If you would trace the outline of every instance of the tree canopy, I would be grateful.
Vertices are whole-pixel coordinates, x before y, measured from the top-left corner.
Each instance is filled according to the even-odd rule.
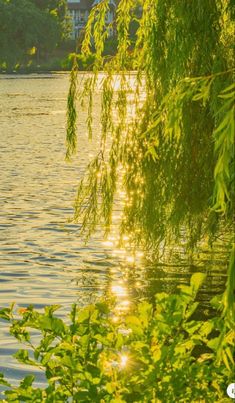
[[[1,27],[0,34],[0,65],[5,64],[7,68],[12,68],[19,63],[27,59],[27,55],[29,55],[40,51],[45,52],[49,52],[53,50],[63,37],[65,30],[65,24],[66,0],[9,0],[0,0],[0,23]]]
[[[67,155],[69,159],[76,150],[77,138],[76,127],[77,101],[85,97],[89,98],[88,129],[92,138],[92,99],[98,72],[103,69],[106,73],[102,86],[102,104],[101,121],[102,131],[98,153],[88,167],[87,173],[79,186],[75,209],[75,220],[83,222],[83,233],[89,236],[101,221],[108,231],[112,222],[112,212],[121,169],[125,171],[122,176],[122,189],[125,193],[121,231],[121,236],[127,234],[133,242],[155,252],[162,241],[168,244],[186,242],[191,247],[205,235],[210,237],[229,228],[233,220],[234,208],[234,115],[233,14],[232,3],[224,0],[163,1],[151,0],[120,0],[116,12],[117,52],[111,59],[104,56],[104,46],[108,33],[105,16],[109,9],[109,0],[104,0],[91,11],[81,52],[87,56],[95,49],[94,75],[89,77],[84,90],[76,88],[77,72],[76,60],[71,75],[71,84],[68,102]],[[130,27],[134,19],[137,26],[135,42],[130,39]],[[119,78],[120,88],[114,92],[113,77]],[[130,81],[130,69],[135,71]]]

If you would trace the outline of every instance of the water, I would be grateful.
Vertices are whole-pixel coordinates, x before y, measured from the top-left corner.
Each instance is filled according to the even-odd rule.
[[[79,118],[79,155],[69,164],[65,162],[66,99],[69,83],[68,74],[55,75],[0,76],[0,307],[6,307],[14,301],[17,309],[33,304],[39,309],[48,304],[61,304],[60,315],[64,316],[73,302],[84,304],[104,294],[111,294],[117,296],[120,309],[126,309],[132,301],[146,296],[151,299],[157,291],[175,291],[177,284],[187,282],[192,273],[200,270],[209,272],[207,282],[202,291],[200,297],[204,302],[204,309],[207,309],[208,301],[213,293],[222,291],[226,277],[226,264],[227,252],[222,241],[218,243],[213,255],[206,249],[202,248],[194,264],[190,264],[179,257],[173,263],[165,262],[150,263],[139,254],[135,263],[126,251],[116,249],[114,245],[115,239],[104,242],[101,230],[96,234],[86,247],[79,236],[79,225],[68,224],[68,220],[72,215],[77,184],[83,174],[88,161],[94,153],[99,134],[99,126],[97,122],[100,109],[100,99],[98,95],[94,98],[95,119],[95,137],[92,144],[87,140],[86,119],[86,109],[81,110]],[[9,334],[7,324],[0,321],[0,372],[4,371],[8,379],[15,383],[29,372],[29,368],[19,364],[11,356],[20,347]],[[32,370],[37,376],[38,385],[43,383],[43,377]]]

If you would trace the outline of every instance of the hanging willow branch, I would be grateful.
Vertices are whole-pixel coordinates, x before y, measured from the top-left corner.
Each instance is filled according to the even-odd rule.
[[[110,27],[105,23],[110,1],[104,0],[93,8],[88,21],[82,48],[83,55],[87,56],[94,52],[95,59],[92,78],[88,79],[78,95],[79,99],[88,98],[88,116],[87,121],[89,136],[92,140],[93,98],[100,68],[107,74],[102,82],[101,109],[100,121],[102,130],[99,149],[79,187],[75,210],[75,220],[81,221],[84,234],[88,236],[95,230],[97,224],[103,223],[108,232],[112,221],[112,210],[120,183],[125,195],[123,206],[123,220],[121,224],[121,235],[128,234],[134,242],[155,250],[161,241],[169,242],[180,242],[182,230],[191,248],[205,234],[214,234],[220,227],[218,223],[226,218],[228,226],[232,224],[234,204],[234,140],[233,131],[234,95],[232,86],[233,78],[233,60],[231,26],[231,7],[222,0],[212,0],[204,2],[193,0],[193,5],[185,0],[180,2],[148,0],[144,1],[120,0],[116,13],[117,53],[112,57],[103,56]],[[72,72],[68,108],[67,156],[71,156],[76,146],[76,64]],[[134,69],[136,74],[128,73]],[[121,169],[123,175],[117,175]]]
[[[77,76],[78,68],[77,64],[76,57],[74,57],[73,66],[70,77],[70,85],[68,97],[67,102],[67,133],[66,142],[67,146],[66,159],[67,160],[69,161],[72,155],[76,152],[77,142],[77,136],[76,132],[77,128],[76,126],[77,120],[77,109],[76,102],[77,80]]]

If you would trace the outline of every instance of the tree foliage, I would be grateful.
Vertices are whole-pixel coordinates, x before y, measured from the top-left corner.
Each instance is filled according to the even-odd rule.
[[[0,0],[0,23],[1,27],[0,34],[0,65],[5,65],[5,67],[10,69],[28,59],[29,55],[39,51],[46,53],[51,52],[62,38],[65,32],[65,22],[66,0],[46,0],[42,1],[32,0]]]
[[[75,220],[83,221],[83,231],[88,237],[101,221],[109,232],[115,198],[120,180],[119,172],[125,172],[121,175],[122,189],[125,193],[121,234],[130,236],[134,243],[155,251],[162,240],[169,244],[187,239],[188,245],[193,246],[203,235],[214,234],[224,226],[232,223],[234,208],[234,107],[232,3],[222,0],[165,1],[149,0],[144,1],[120,0],[116,14],[117,52],[111,59],[104,56],[104,46],[109,28],[104,20],[110,3],[104,0],[91,12],[82,46],[82,54],[89,56],[95,46],[94,75],[88,79],[83,89],[73,90],[77,80],[74,67],[70,84],[74,95],[69,102],[69,110],[77,110],[76,102],[87,97],[89,101],[88,128],[92,138],[92,98],[99,69],[106,73],[102,83],[102,110],[100,119],[102,131],[98,153],[88,167],[87,174],[79,186],[75,209]],[[76,148],[75,120],[69,120],[72,115],[68,112],[68,147],[67,158],[71,157]],[[138,25],[134,45],[130,38],[130,26],[133,21]],[[119,82],[119,88],[114,90],[114,80]],[[136,73],[130,74],[131,68]]]

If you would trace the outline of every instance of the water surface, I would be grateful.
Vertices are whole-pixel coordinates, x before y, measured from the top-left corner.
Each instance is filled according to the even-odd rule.
[[[94,154],[99,135],[98,117],[100,109],[100,101],[99,94],[94,98],[95,124],[95,137],[92,144],[87,140],[86,119],[86,109],[81,110],[79,116],[79,139],[78,143],[79,155],[69,165],[65,160],[66,99],[69,81],[68,74],[54,75],[0,76],[0,306],[5,307],[14,301],[17,309],[33,304],[39,309],[48,304],[62,304],[60,314],[64,316],[73,302],[84,304],[104,294],[112,294],[117,296],[121,308],[126,309],[131,301],[145,297],[152,298],[157,291],[175,291],[177,284],[187,282],[192,273],[200,270],[208,272],[208,278],[200,297],[204,302],[205,310],[212,294],[221,291],[225,280],[227,251],[219,241],[213,254],[207,249],[202,249],[195,262],[190,264],[177,253],[178,257],[174,262],[159,262],[149,263],[137,253],[136,262],[129,254],[114,247],[115,239],[104,242],[102,232],[98,231],[86,247],[79,235],[80,226],[67,222],[72,215],[77,184],[84,172],[87,162]],[[0,325],[0,372],[4,371],[8,378],[15,382],[29,372],[28,368],[17,363],[11,356],[19,346],[8,333],[7,325],[1,320]],[[43,382],[43,377],[38,375],[38,383]]]

